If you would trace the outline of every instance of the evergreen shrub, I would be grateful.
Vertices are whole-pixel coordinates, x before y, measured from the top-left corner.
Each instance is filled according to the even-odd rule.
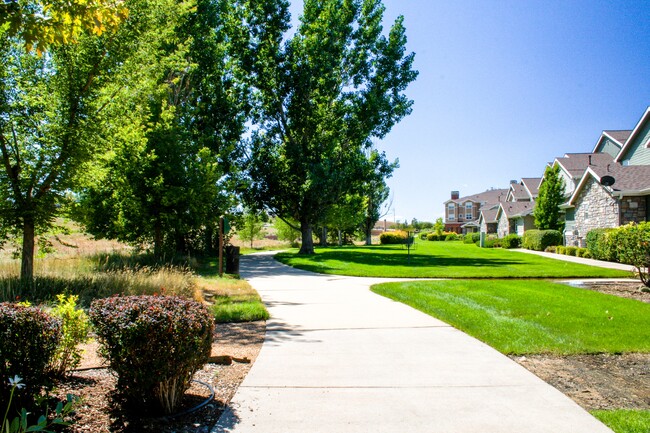
[[[100,352],[108,361],[110,368],[116,372],[118,377],[117,388],[130,404],[146,409],[161,410],[168,415],[175,411],[190,383],[193,374],[206,363],[210,355],[214,322],[206,307],[194,301],[169,296],[129,296],[107,298],[94,301],[91,306],[89,315],[101,345]]]
[[[519,248],[521,245],[522,237],[516,234],[510,234],[506,236],[501,240],[501,246],[506,249]]]
[[[617,261],[617,253],[614,241],[616,229],[606,228],[597,228],[599,229],[594,229],[588,232],[586,238],[586,246],[593,258],[600,260],[613,261]]]
[[[539,251],[544,251],[549,246],[556,246],[562,244],[562,233],[556,230],[540,230],[532,229],[525,232],[523,237],[522,244],[523,248]]]

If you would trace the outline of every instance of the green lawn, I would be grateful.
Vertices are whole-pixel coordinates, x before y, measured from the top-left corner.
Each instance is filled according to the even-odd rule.
[[[420,281],[382,284],[371,287],[374,292],[406,304],[444,321],[506,354],[556,353],[560,354],[638,352],[650,352],[650,304],[540,280],[449,280],[445,281]]]
[[[534,278],[633,277],[629,272],[593,267],[502,249],[479,248],[472,244],[464,244],[460,242],[444,242],[418,241],[408,260],[406,248],[398,245],[361,247],[357,246],[318,248],[313,256],[298,255],[296,249],[276,255],[277,259],[283,263],[302,269],[320,273],[356,276],[424,278]]]
[[[616,433],[650,433],[650,410],[598,410],[591,412],[592,414]]]

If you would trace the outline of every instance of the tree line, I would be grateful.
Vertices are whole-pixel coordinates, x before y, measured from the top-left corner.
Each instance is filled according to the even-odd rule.
[[[400,16],[385,33],[382,26],[384,7],[380,0],[306,0],[298,28],[291,30],[287,0],[127,0],[120,2],[101,0],[50,3],[37,0],[14,0],[0,4],[0,147],[2,162],[0,173],[0,235],[3,240],[22,237],[21,278],[24,284],[32,284],[35,237],[51,228],[56,217],[65,214],[79,222],[91,235],[152,246],[154,253],[214,252],[219,217],[245,207],[274,214],[302,233],[301,253],[313,253],[312,230],[354,215],[369,234],[389,193],[385,181],[399,165],[374,148],[373,140],[384,138],[395,124],[411,112],[413,102],[403,93],[418,74],[413,68],[414,53],[407,53],[404,23]]]

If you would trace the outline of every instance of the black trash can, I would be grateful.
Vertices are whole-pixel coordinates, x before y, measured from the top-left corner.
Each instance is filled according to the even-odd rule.
[[[229,245],[225,247],[225,256],[226,268],[225,272],[231,274],[239,274],[239,267],[240,247],[236,246]]]

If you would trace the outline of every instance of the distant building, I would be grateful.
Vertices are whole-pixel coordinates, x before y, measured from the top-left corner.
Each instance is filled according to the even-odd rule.
[[[476,232],[480,230],[479,217],[482,209],[488,209],[497,206],[501,202],[505,201],[510,189],[491,189],[481,193],[463,197],[459,197],[459,191],[452,191],[450,200],[444,202],[445,210],[445,231],[459,233],[458,234]]]

